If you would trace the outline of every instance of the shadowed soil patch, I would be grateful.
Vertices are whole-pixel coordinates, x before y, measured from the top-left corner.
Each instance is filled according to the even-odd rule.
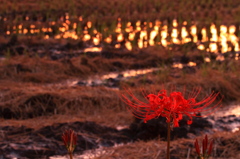
[[[151,120],[148,124],[136,122],[129,126],[131,127],[120,130],[110,127],[98,125],[97,123],[88,121],[84,122],[62,123],[57,123],[37,129],[29,128],[25,126],[18,127],[10,126],[6,126],[0,127],[1,131],[0,149],[0,157],[8,159],[16,157],[39,158],[44,158],[55,155],[64,155],[67,153],[61,138],[62,134],[65,130],[71,129],[75,131],[77,135],[77,146],[75,150],[75,154],[81,154],[85,151],[95,149],[101,147],[105,149],[107,147],[112,147],[117,144],[124,144],[131,143],[127,147],[135,143],[137,146],[139,140],[149,143],[160,138],[159,144],[165,141],[167,133],[166,122],[163,118],[161,119]],[[209,132],[213,125],[205,119],[201,118],[193,118],[194,122],[192,126],[187,126],[186,121],[188,120],[184,120],[180,123],[181,127],[175,128],[172,132],[172,141],[173,139],[172,152],[173,156],[175,156],[173,152],[179,149],[186,151],[186,147],[194,147],[192,142],[183,143],[188,139],[192,139],[204,132],[202,131]],[[227,138],[229,139],[220,136],[214,137],[219,148],[216,153],[217,157],[223,154],[228,156],[230,156],[223,151],[222,147],[227,146],[231,140],[234,140],[236,133]],[[176,147],[175,142],[180,142],[179,138],[184,138],[182,142]],[[180,156],[186,153],[180,153],[178,152],[176,156]],[[118,151],[119,148],[113,148],[113,151]],[[154,144],[149,146],[150,150]],[[159,150],[163,151],[160,147]],[[152,154],[155,155],[156,151]],[[103,156],[109,153],[107,152]],[[181,145],[184,143],[185,146]]]

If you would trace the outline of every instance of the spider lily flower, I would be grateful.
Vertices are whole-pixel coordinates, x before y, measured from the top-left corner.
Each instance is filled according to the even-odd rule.
[[[198,140],[196,139],[194,144],[195,146],[196,151],[200,159],[206,159],[211,155],[213,144],[213,140],[210,142],[209,147],[210,148],[206,148],[208,147],[208,138],[206,134],[205,137],[202,142],[202,152],[201,152],[199,147]]]
[[[62,138],[63,141],[65,146],[67,149],[69,154],[72,154],[76,146],[77,136],[73,130],[72,129],[68,129],[70,130],[67,130],[63,133]]]
[[[129,109],[136,118],[143,119],[145,123],[149,120],[160,117],[161,116],[166,118],[166,122],[171,124],[175,127],[179,127],[179,121],[182,120],[184,114],[188,119],[187,124],[192,124],[192,117],[203,117],[196,114],[203,112],[208,112],[217,107],[218,107],[221,101],[216,104],[212,106],[211,105],[216,99],[219,93],[212,93],[201,100],[197,102],[196,99],[200,92],[200,89],[194,89],[189,95],[187,99],[186,99],[181,92],[174,91],[167,95],[167,91],[163,89],[157,94],[149,94],[145,96],[147,103],[140,100],[131,92],[127,90],[127,95],[122,94],[122,100],[127,104]],[[211,114],[212,112],[208,113]],[[130,96],[130,98],[127,97]]]

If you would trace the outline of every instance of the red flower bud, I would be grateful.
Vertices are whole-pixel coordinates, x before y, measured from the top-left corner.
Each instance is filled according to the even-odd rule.
[[[199,156],[201,155],[199,146],[198,141],[196,138],[195,143],[195,147],[196,151]]]
[[[214,143],[213,139],[210,143],[210,145],[208,151],[208,155],[210,156],[212,151],[213,145],[213,141]]]
[[[66,147],[69,153],[72,153],[74,150],[76,146],[77,138],[77,136],[71,128],[70,130],[66,130],[63,134],[62,137],[62,141],[63,139],[64,144]]]

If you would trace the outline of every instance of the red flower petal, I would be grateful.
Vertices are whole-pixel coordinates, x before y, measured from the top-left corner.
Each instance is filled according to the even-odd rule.
[[[127,90],[127,95],[131,97],[129,99],[126,95],[122,95],[122,100],[127,104],[129,109],[135,117],[142,119],[146,122],[152,119],[160,117],[158,116],[166,117],[166,122],[172,122],[175,128],[179,126],[178,122],[181,120],[183,115],[186,115],[189,119],[186,124],[192,124],[192,118],[193,116],[198,117],[196,114],[200,112],[207,112],[219,106],[219,105],[221,101],[220,101],[215,105],[211,107],[210,106],[216,99],[219,94],[220,93],[213,93],[206,97],[202,100],[196,103],[196,99],[199,93],[200,93],[200,89],[195,89],[189,94],[188,99],[185,99],[182,93],[180,92],[171,92],[169,96],[167,96],[167,91],[165,90],[161,90],[157,95],[153,94],[146,95],[145,99],[146,97],[147,102],[143,102],[139,100],[136,96],[134,96],[132,92],[128,91]]]

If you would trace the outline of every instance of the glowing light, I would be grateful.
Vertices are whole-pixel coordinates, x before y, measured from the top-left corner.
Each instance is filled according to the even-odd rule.
[[[34,33],[40,33],[40,29],[35,29]]]
[[[218,53],[218,48],[216,43],[211,42],[209,45],[209,51],[214,53]]]
[[[63,38],[67,39],[66,38],[76,39],[74,40],[78,39],[78,37],[75,31],[66,31],[68,32],[64,32],[63,37]]]
[[[140,33],[140,39],[148,38],[147,37],[147,31],[146,30],[142,30]]]
[[[31,24],[30,27],[32,29],[36,28],[35,27],[35,25]]]
[[[54,39],[61,39],[61,35],[59,34],[57,35],[56,36],[55,34]]]
[[[204,60],[204,61],[208,63],[209,62],[211,62],[211,59],[209,57],[205,57]]]
[[[76,29],[77,27],[77,23],[73,23],[73,29]]]
[[[47,29],[45,28],[40,29],[44,32],[47,32]]]
[[[67,19],[69,19],[69,14],[67,13],[65,13],[65,19],[69,20]]]
[[[137,21],[136,24],[136,32],[137,32],[141,31],[141,27],[139,26],[141,26],[141,22],[139,21]]]
[[[118,34],[117,38],[117,42],[122,42],[124,39],[123,34],[121,33],[119,34]]]
[[[145,22],[137,21],[135,25],[131,22],[127,22],[125,27],[122,27],[121,18],[118,18],[117,21],[116,28],[114,28],[115,33],[117,36],[113,39],[118,43],[114,46],[117,48],[124,46],[129,50],[133,50],[132,44],[136,41],[139,48],[143,48],[160,44],[170,50],[172,49],[168,44],[182,44],[190,42],[194,42],[199,50],[204,50],[218,54],[219,53],[225,53],[233,50],[233,48],[235,52],[240,52],[239,37],[235,35],[238,31],[235,25],[230,25],[229,27],[225,25],[220,25],[219,34],[215,24],[211,24],[210,28],[205,28],[205,27],[198,31],[196,23],[193,22],[191,26],[187,27],[188,24],[186,20],[182,23],[182,27],[180,28],[176,19],[173,19],[172,24],[171,30],[168,28],[167,23],[156,20],[154,24],[154,22]],[[55,39],[66,38],[77,39],[81,38],[81,40],[86,41],[90,41],[95,45],[99,45],[102,40],[107,43],[112,43],[113,40],[112,35],[103,36],[97,29],[89,29],[94,27],[91,21],[87,21],[86,25],[83,30],[81,35],[77,34],[76,31],[78,28],[78,22],[72,22],[70,17],[68,13],[64,14],[57,23],[61,25],[58,29],[60,33],[54,36]],[[31,24],[28,29],[23,24],[19,24],[15,26],[10,27],[8,26],[6,30],[6,35],[17,34],[25,34],[29,33],[34,34],[42,32],[47,33],[53,32],[52,28],[56,28],[51,26],[56,24],[55,20],[48,22],[48,27],[39,28],[40,25]],[[198,41],[198,33],[201,32],[202,37],[201,41]],[[109,28],[103,28],[104,32],[108,34]],[[44,39],[49,39],[51,34],[49,34],[44,36]],[[79,16],[76,20],[83,21],[82,16]],[[239,54],[236,54],[235,59],[239,59]],[[8,18],[0,17],[1,19],[6,21]],[[29,20],[29,16],[23,17],[27,20]],[[219,56],[217,59],[220,60],[223,58]],[[208,41],[210,46],[206,46],[208,43],[204,43]],[[161,39],[156,40],[157,36]],[[211,37],[207,35],[210,33]]]
[[[66,20],[65,23],[66,25],[70,25],[72,23],[68,20]]]
[[[95,36],[97,37],[93,37],[93,44],[95,45],[99,45],[100,44],[100,40],[99,37]]]
[[[177,29],[173,29],[171,35],[172,38],[177,38],[178,36],[178,30]]]
[[[194,62],[191,62],[191,60],[187,65],[192,67],[198,65]]]
[[[229,32],[230,34],[234,34],[236,30],[236,27],[233,25],[232,24],[229,28]]]
[[[225,25],[221,25],[220,28],[220,35],[219,40],[221,44],[222,48],[221,46],[221,51],[222,53],[226,53],[228,50],[227,38],[228,36],[227,31],[227,27]]]
[[[132,41],[134,40],[135,36],[135,32],[130,32],[128,36],[128,39]]]
[[[126,31],[128,33],[133,31],[133,27],[131,26],[131,22],[128,22],[126,26],[125,32]]]
[[[79,16],[78,20],[81,21],[83,20],[82,16]]]
[[[236,54],[235,56],[235,60],[239,60],[239,54]]]
[[[83,32],[84,34],[82,40],[85,41],[85,42],[90,40],[91,39],[91,35],[89,34],[88,33],[87,27],[85,27]]]
[[[206,28],[202,28],[201,32],[202,36],[202,42],[204,42],[208,41],[207,32]]]
[[[121,19],[122,18],[118,18],[118,21],[117,26],[115,30],[116,33],[121,33],[122,31],[121,26],[122,28]]]
[[[91,28],[92,26],[92,22],[88,21],[86,26],[88,27],[86,28]]]
[[[178,20],[174,19],[172,25],[174,26],[172,27],[177,27],[178,25],[177,21]]]
[[[144,48],[148,47],[148,41],[146,36],[143,41],[143,46]]]
[[[127,49],[131,51],[132,50],[132,46],[130,42],[128,41],[126,41],[125,46]]]
[[[102,50],[102,48],[100,47],[93,47],[89,48],[85,48],[84,51],[85,52],[101,52]]]
[[[191,41],[191,37],[190,39],[187,31],[187,30],[185,26],[183,26],[181,30],[181,35],[182,39],[181,43],[187,43]]]
[[[196,47],[200,50],[205,50],[205,46],[202,44],[200,44]]]
[[[61,32],[65,32],[66,30],[66,28],[64,27],[60,27],[59,30]]]
[[[151,22],[149,22],[149,28],[152,28],[153,27],[153,23]]]
[[[229,32],[228,41],[229,41],[234,45],[234,49],[235,51],[239,51],[239,46],[238,42],[239,40],[237,36],[235,35],[236,29],[237,28],[233,25],[232,24],[229,28]]]
[[[217,61],[224,61],[225,60],[224,56],[223,56],[219,54],[216,58]]]
[[[18,27],[18,29],[22,29],[22,25],[20,24]]]
[[[234,51],[239,52],[240,51],[239,44],[240,43],[236,43],[235,42]]]
[[[143,40],[142,39],[138,39],[138,46],[139,48],[143,48]]]
[[[52,28],[48,28],[48,32],[52,32]]]
[[[212,23],[210,27],[210,31],[212,35],[212,38],[211,36],[210,41],[214,42],[218,42],[218,38],[216,26],[213,24]]]
[[[121,44],[115,44],[115,48],[121,48]]]
[[[172,42],[175,44],[180,44],[180,40],[178,38],[178,31],[176,27],[178,26],[178,24],[176,20],[177,19],[174,19],[172,24],[174,28],[173,27],[171,35],[172,39]]]
[[[95,28],[93,31],[93,34],[99,34],[97,30]]]
[[[177,68],[182,69],[183,68],[183,64],[181,63],[175,63],[171,66],[174,68]]]
[[[220,27],[220,32],[223,34],[227,34],[227,27],[228,26],[222,25]]]
[[[111,35],[104,40],[106,43],[111,43],[112,41],[112,36]]]
[[[88,34],[85,34],[82,39],[84,42],[85,40],[85,42],[90,40],[91,38],[92,37]]]
[[[178,38],[178,31],[175,27],[173,30],[172,28],[171,38],[172,36],[172,42],[175,44],[180,44],[180,40]]]
[[[190,29],[191,34],[193,37],[193,42],[195,42],[195,44],[198,40],[197,35],[197,29],[196,25],[192,25]]]
[[[44,38],[45,39],[49,39],[49,35],[45,35]]]
[[[158,33],[158,26],[154,26],[154,29],[150,32],[149,45],[152,46],[155,44],[154,40]]]
[[[166,26],[165,24],[162,28],[161,33],[161,44],[165,47],[167,47],[168,43],[166,39],[168,35],[167,29],[168,30],[167,24]]]

